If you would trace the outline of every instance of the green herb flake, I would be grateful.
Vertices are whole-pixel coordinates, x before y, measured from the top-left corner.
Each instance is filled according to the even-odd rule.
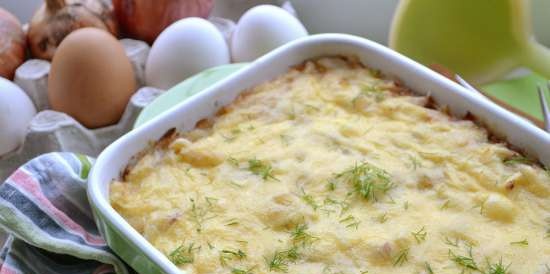
[[[501,258],[498,263],[492,264],[489,262],[487,262],[488,266],[488,271],[484,272],[487,274],[507,274],[508,269],[511,264],[509,264],[505,266],[502,262],[502,258]]]
[[[244,270],[245,269],[233,268],[232,267],[231,274],[252,274],[255,267],[251,267],[251,268]]]
[[[458,255],[454,253],[449,249],[449,255],[450,259],[458,265],[466,269],[475,270],[480,271],[475,260],[474,260],[471,247],[470,247],[468,251],[468,254],[464,256],[462,255]]]
[[[253,174],[258,175],[263,179],[265,180],[272,179],[278,181],[278,179],[273,176],[272,172],[273,172],[272,168],[270,164],[264,161],[256,159],[251,159],[249,160],[248,161],[248,168]]]
[[[411,232],[411,233],[417,242],[418,243],[420,243],[426,240],[427,232],[425,231],[425,227],[423,226],[420,230],[415,232]]]
[[[193,263],[194,261],[194,251],[198,249],[199,248],[195,248],[193,243],[192,242],[189,246],[185,247],[183,244],[178,247],[168,255],[169,260],[178,266],[186,264]]]
[[[300,224],[302,225],[297,225],[294,230],[291,231],[291,238],[294,245],[308,246],[319,239],[318,237],[313,236],[307,232],[308,226],[305,224]]]
[[[509,158],[503,160],[503,163],[506,165],[525,164],[532,164],[532,161],[526,157],[524,157],[526,156],[516,155]]]
[[[215,217],[216,216],[211,213],[212,205],[212,198],[206,198],[206,204],[197,204],[197,202],[192,198],[190,199],[191,205],[191,209],[189,210],[189,214],[192,221],[196,224],[197,228],[196,227],[197,232],[201,232],[204,222]]]
[[[379,215],[377,218],[378,222],[380,223],[384,223],[388,220],[387,213],[386,213]]]
[[[520,241],[510,242],[510,245],[527,246],[528,246],[528,242],[527,239],[524,239]]]
[[[409,248],[408,248],[401,250],[395,257],[393,264],[393,266],[401,266],[408,261]]]
[[[239,249],[236,251],[224,249],[220,251],[220,257],[219,255],[220,264],[223,266],[227,266],[227,261],[236,260],[241,260],[246,258],[248,256],[243,251]]]
[[[444,243],[450,246],[457,247],[458,247],[459,243],[458,237],[457,239],[456,237],[454,241],[452,241],[446,236],[445,235],[444,242]]]
[[[301,198],[304,202],[310,206],[315,210],[317,210],[319,206],[312,195],[306,194],[302,189],[303,195],[302,194]]]
[[[352,227],[356,229],[358,229],[358,227],[360,223],[354,216],[350,215],[347,216],[347,217],[340,220],[338,221],[341,223],[345,224],[347,228],[351,228]]]
[[[434,272],[431,267],[431,265],[427,262],[425,262],[425,269],[428,274],[434,274]]]
[[[391,189],[393,185],[390,179],[390,175],[386,171],[367,163],[363,163],[354,166],[354,167],[336,175],[336,179],[339,179],[353,186],[355,192],[367,200],[372,200],[377,201],[378,197]]]
[[[299,259],[300,254],[298,253],[297,246],[296,248],[295,246],[290,249],[283,251],[279,251],[274,253],[271,259],[267,260],[267,265],[269,270],[272,271],[283,272],[287,272],[288,270],[288,265],[290,262],[294,262]]]

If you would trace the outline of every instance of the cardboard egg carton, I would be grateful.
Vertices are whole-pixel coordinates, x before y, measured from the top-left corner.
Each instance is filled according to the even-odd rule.
[[[36,107],[38,112],[31,121],[23,144],[15,151],[0,156],[0,182],[7,177],[17,168],[29,160],[41,154],[56,151],[66,151],[84,154],[95,157],[108,145],[128,131],[132,129],[134,123],[141,110],[164,91],[150,87],[144,87],[144,68],[150,48],[145,42],[129,39],[121,39],[122,43],[134,69],[138,90],[131,98],[121,118],[117,124],[97,129],[88,129],[67,114],[49,109],[49,105],[47,95],[48,75],[50,71],[50,65],[48,61],[32,59],[27,61],[16,70],[14,82],[24,90],[31,99]]]

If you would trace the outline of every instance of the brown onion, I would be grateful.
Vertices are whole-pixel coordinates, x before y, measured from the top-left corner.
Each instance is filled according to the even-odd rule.
[[[118,21],[125,36],[145,41],[152,44],[158,35],[168,26],[172,23],[182,18],[189,17],[198,17],[207,18],[213,7],[213,0],[158,0],[154,1],[150,0],[113,0],[115,12]]]
[[[0,9],[0,76],[11,80],[13,78],[15,70],[24,62],[25,56],[25,42],[26,44],[25,36],[20,23],[17,18],[7,11],[1,8]]]
[[[107,31],[118,37],[118,26],[114,17],[113,6],[109,0],[45,0],[45,4],[40,7],[34,15],[30,23],[28,34],[28,41],[32,56],[36,58],[51,60],[57,47],[66,36],[71,32],[77,29],[87,27],[96,27]]]

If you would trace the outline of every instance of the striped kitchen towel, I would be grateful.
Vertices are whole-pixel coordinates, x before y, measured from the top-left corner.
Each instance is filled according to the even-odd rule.
[[[121,274],[134,273],[112,252],[98,233],[86,195],[86,181],[93,159],[86,156],[69,153],[49,153],[35,158],[15,171],[0,187],[0,227],[6,232],[4,245],[0,253],[0,274],[24,273],[33,274],[54,274],[85,273],[96,274],[117,273]]]

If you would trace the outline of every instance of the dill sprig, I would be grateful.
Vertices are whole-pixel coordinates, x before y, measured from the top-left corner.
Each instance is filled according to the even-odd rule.
[[[384,223],[388,220],[387,213],[385,213],[380,215],[375,219],[377,219],[379,223]]]
[[[224,225],[227,226],[232,226],[237,225],[239,224],[238,219],[234,218],[232,218],[226,221],[228,222]]]
[[[360,164],[356,164],[354,167],[336,175],[336,179],[341,179],[354,187],[355,192],[367,200],[372,200],[376,201],[379,195],[387,192],[393,185],[390,179],[390,175],[385,171],[368,163],[364,163]]]
[[[186,248],[183,244],[178,247],[168,255],[169,260],[173,262],[174,264],[178,266],[194,262],[194,251],[199,249],[201,247],[194,247],[194,243],[190,243]]]
[[[440,207],[441,210],[447,209],[450,205],[450,200],[446,200]]]
[[[408,261],[409,248],[404,248],[406,249],[401,250],[395,257],[394,261],[393,266],[402,266],[405,262],[409,262]]]
[[[197,232],[201,232],[204,222],[215,217],[215,215],[208,215],[211,213],[212,203],[212,198],[206,198],[206,204],[198,205],[194,199],[190,198],[191,205],[191,209],[189,210],[189,214],[191,218],[192,221],[196,224],[197,228],[196,227]]]
[[[275,252],[271,259],[267,260],[267,264],[269,271],[287,272],[288,270],[288,265],[290,262],[294,262],[298,260],[300,255],[298,251],[296,246],[293,246],[293,247],[287,250]]]
[[[524,156],[520,155],[516,155],[509,158],[503,160],[503,162],[505,165],[524,164],[531,164],[532,162],[531,160]]]
[[[315,199],[312,195],[308,194],[307,195],[303,189],[302,190],[302,194],[301,198],[304,202],[310,206],[315,210],[317,210],[319,206],[315,200]]]
[[[227,261],[236,260],[241,260],[247,257],[246,253],[239,249],[236,251],[225,249],[220,251],[219,259],[222,266],[227,266]]]
[[[347,200],[349,196],[348,196],[343,200],[341,201],[330,198],[331,197],[326,197],[324,201],[323,202],[323,208],[328,212],[330,208],[335,207],[340,211],[339,215],[341,216],[349,210],[351,205],[350,204]]]
[[[413,156],[409,155],[408,156],[411,163],[411,167],[414,171],[415,170],[419,167],[422,167],[422,164],[419,159]]]
[[[425,268],[427,273],[430,274],[434,274],[434,272],[431,267],[431,265],[427,262],[425,262]]]
[[[248,269],[242,269],[236,268],[232,268],[231,273],[232,274],[250,274],[254,273],[252,272],[255,267],[254,265],[253,267],[252,267]]]
[[[451,260],[460,266],[466,269],[475,270],[480,271],[474,258],[473,257],[472,253],[472,249],[473,248],[469,247],[467,255],[458,255],[454,253],[449,249],[449,256]]]
[[[505,266],[502,261],[502,258],[500,258],[499,262],[494,264],[492,264],[488,261],[487,260],[488,267],[488,271],[484,272],[487,274],[507,274],[508,268],[510,267],[511,263]]]
[[[459,242],[458,238],[455,238],[455,241],[451,241],[446,235],[444,239],[445,244],[455,247],[458,247],[459,246]]]
[[[239,161],[235,158],[230,156],[229,158],[228,156],[227,160],[226,158],[227,162],[236,167],[239,167]]]
[[[347,216],[347,217],[340,220],[339,219],[339,223],[345,224],[347,228],[349,228],[353,227],[357,230],[360,223],[354,216],[350,215]]]
[[[295,227],[295,229],[290,232],[291,234],[291,238],[294,245],[300,245],[303,247],[311,245],[311,244],[319,239],[318,237],[313,236],[307,232],[308,226],[305,224],[300,224]]]
[[[517,245],[524,246],[528,246],[528,242],[527,239],[522,239],[524,240],[518,241],[510,242],[510,245]]]
[[[263,179],[265,180],[272,179],[278,181],[278,179],[273,176],[272,172],[273,172],[272,168],[270,164],[264,161],[256,159],[251,159],[249,160],[248,161],[248,168],[253,174],[258,175]]]
[[[426,240],[427,232],[426,230],[425,232],[425,227],[423,226],[419,231],[415,232],[411,232],[411,233],[417,242],[417,243],[421,243],[421,242]]]

